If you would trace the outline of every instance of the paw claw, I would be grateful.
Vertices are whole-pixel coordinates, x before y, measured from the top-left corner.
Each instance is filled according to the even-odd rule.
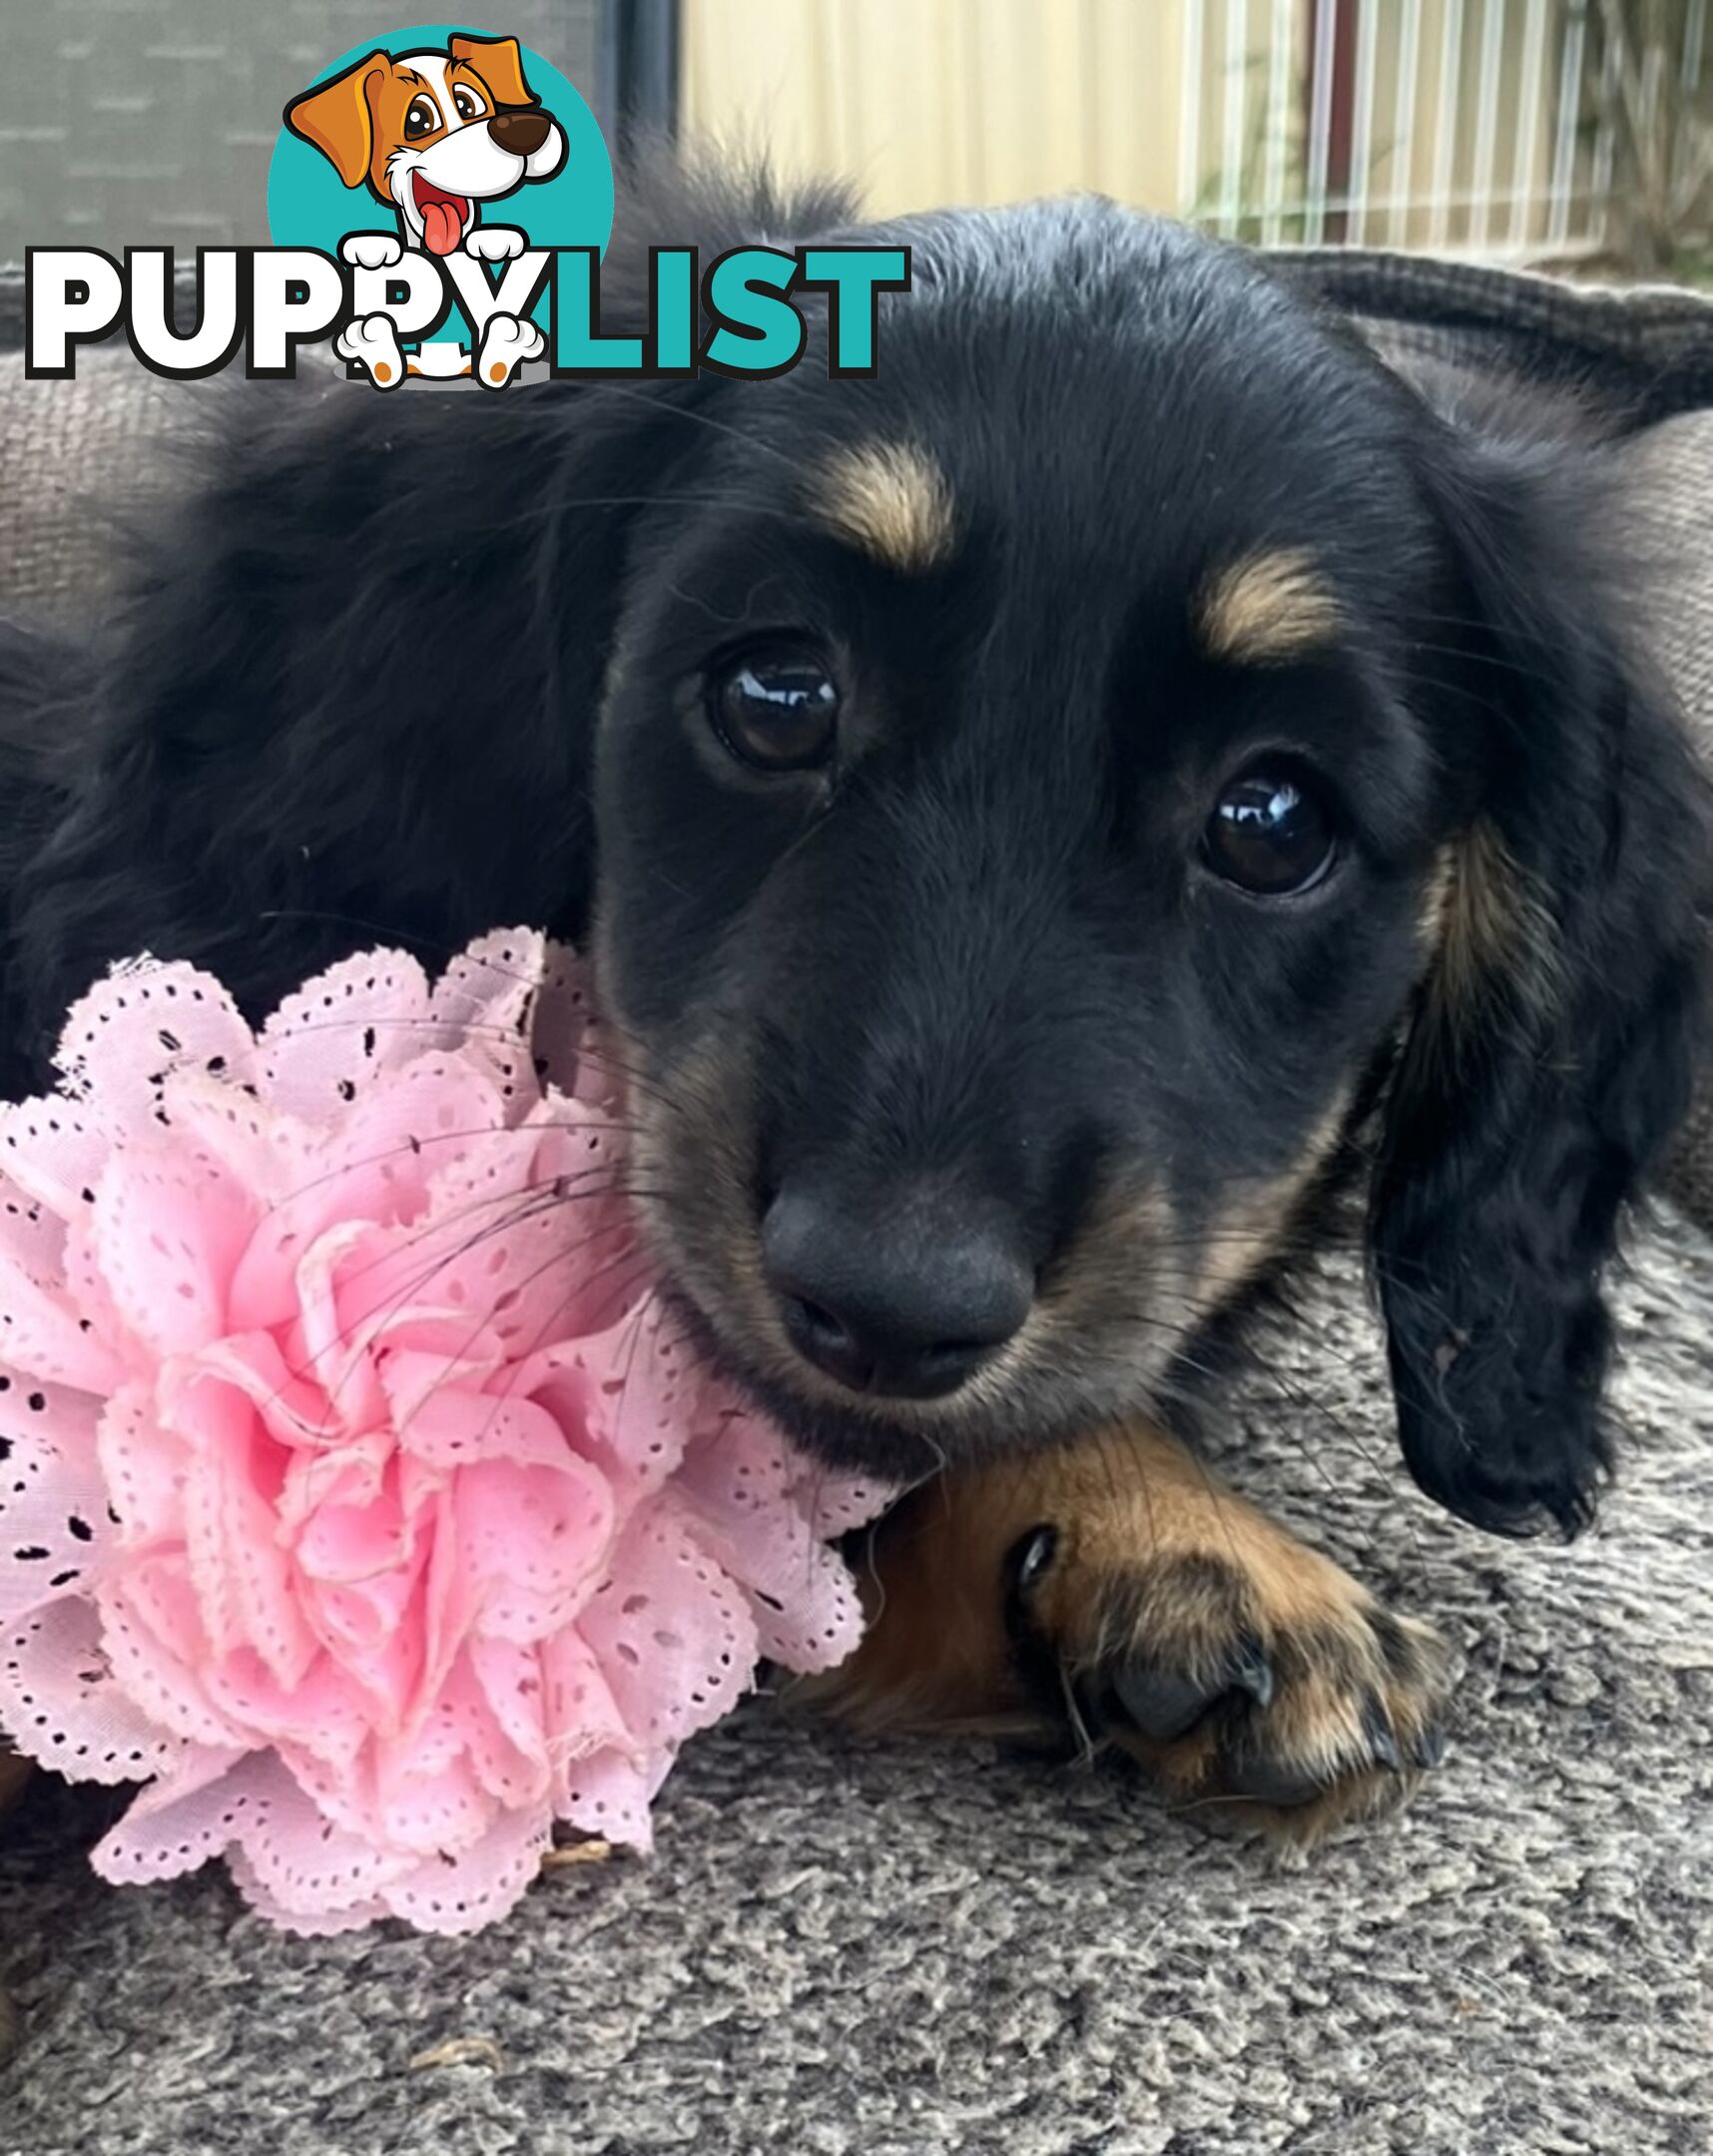
[[[1375,1764],[1396,1773],[1404,1772],[1404,1760],[1393,1728],[1384,1705],[1378,1697],[1371,1695],[1364,1709],[1364,1733],[1368,1740],[1371,1758]]]

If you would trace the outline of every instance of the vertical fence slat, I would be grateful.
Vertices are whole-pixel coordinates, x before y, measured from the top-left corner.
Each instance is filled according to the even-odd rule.
[[[1462,50],[1463,0],[1446,0],[1442,25],[1432,198],[1429,229],[1430,246],[1443,248],[1448,236],[1456,141]]]
[[[1705,49],[1708,12],[1708,0],[1690,0],[1686,20],[1681,75],[1682,89],[1692,97],[1699,89]]]
[[[1375,134],[1374,126],[1378,33],[1376,0],[1357,0],[1356,74],[1349,175],[1347,186],[1349,205],[1347,239],[1356,246],[1365,243]]]
[[[1609,109],[1613,56],[1594,0],[1229,0],[1217,11],[1204,0],[1184,0],[1178,165],[1181,206],[1229,236],[1324,246],[1330,231],[1354,244],[1421,245],[1500,258],[1567,253],[1605,245],[1616,159]],[[1670,45],[1640,53],[1644,104],[1659,112],[1674,74],[1692,95],[1705,76],[1713,0],[1686,0]],[[1606,81],[1590,148],[1587,124],[1593,70]],[[1343,169],[1347,90],[1349,170]],[[1336,147],[1342,164],[1336,187],[1332,167]]]
[[[1311,80],[1311,98],[1305,210],[1305,242],[1312,247],[1322,244],[1325,238],[1331,122],[1331,103],[1339,0],[1319,0],[1315,10],[1315,30]]]
[[[1414,198],[1414,150],[1417,104],[1420,84],[1421,0],[1404,0],[1394,114],[1394,138],[1391,161],[1393,180],[1387,235],[1388,245],[1401,248],[1407,238],[1409,211]]]
[[[1610,228],[1610,203],[1615,157],[1614,124],[1611,115],[1617,92],[1617,50],[1609,36],[1603,33],[1599,99],[1599,117],[1596,129],[1591,183],[1593,236],[1600,247],[1607,245]]]
[[[1498,94],[1503,59],[1506,0],[1483,0],[1481,60],[1477,110],[1469,242],[1477,252],[1485,248],[1489,237],[1496,157]]]
[[[1659,123],[1661,96],[1666,57],[1662,47],[1649,45],[1642,55],[1641,132],[1643,142],[1656,143]]]
[[[1681,93],[1686,103],[1695,101],[1699,89],[1706,33],[1707,0],[1689,0],[1685,21],[1679,77]],[[1674,190],[1684,186],[1698,153],[1698,145],[1693,131],[1686,126],[1677,132],[1675,168],[1672,177]]]
[[[1223,60],[1224,75],[1224,131],[1222,157],[1220,228],[1225,237],[1236,237],[1240,229],[1244,172],[1244,132],[1248,101],[1248,0],[1227,0]]]
[[[1291,73],[1296,17],[1296,0],[1272,0],[1266,118],[1263,242],[1274,247],[1283,241],[1287,160],[1294,119]]]
[[[1572,0],[1565,25],[1559,79],[1547,239],[1549,247],[1561,248],[1568,238],[1585,57],[1587,0]]]
[[[1179,200],[1181,216],[1193,216],[1200,204],[1200,124],[1205,43],[1204,0],[1185,0],[1184,59],[1180,101],[1179,144]]]
[[[1546,58],[1547,0],[1528,0],[1522,56],[1518,74],[1516,138],[1513,151],[1512,190],[1509,237],[1512,248],[1520,249],[1528,238],[1531,213],[1537,205],[1535,170],[1541,112],[1547,95]]]

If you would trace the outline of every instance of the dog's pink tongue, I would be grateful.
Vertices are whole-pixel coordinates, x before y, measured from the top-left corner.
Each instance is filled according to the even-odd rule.
[[[420,206],[424,220],[424,238],[428,251],[443,258],[453,252],[458,245],[462,227],[462,218],[450,202],[432,201]]]

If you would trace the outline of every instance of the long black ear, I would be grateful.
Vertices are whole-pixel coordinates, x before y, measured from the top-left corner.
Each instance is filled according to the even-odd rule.
[[[634,503],[672,485],[673,466],[697,450],[682,404],[699,383],[617,395],[548,385],[450,398],[410,385],[389,396],[338,381],[318,395],[287,383],[237,386],[177,505],[141,537],[139,568],[90,668],[90,738],[65,820],[24,875],[16,955],[27,1017],[49,1041],[66,1002],[113,959],[142,949],[211,962],[250,1004],[265,1008],[306,970],[363,941],[405,939],[436,955],[498,921],[529,920],[567,932],[580,927],[592,862],[584,766]]]
[[[1666,697],[1627,648],[1624,593],[1612,557],[1621,545],[1602,455],[1583,448],[1473,440],[1433,421],[1423,474],[1446,541],[1446,580],[1421,631],[1426,696],[1439,698],[1461,801],[1458,834],[1441,858],[1430,962],[1391,1089],[1372,1203],[1371,1254],[1387,1327],[1404,1450],[1418,1482],[1455,1512],[1488,1529],[1520,1535],[1552,1522],[1567,1535],[1588,1522],[1611,1458],[1602,1394],[1612,1340],[1600,1282],[1630,1200],[1686,1107],[1701,1030],[1713,837],[1705,784]]]

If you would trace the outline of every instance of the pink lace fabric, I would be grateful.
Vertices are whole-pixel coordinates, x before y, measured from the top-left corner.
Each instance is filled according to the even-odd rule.
[[[218,982],[191,967],[143,961],[115,971],[74,1008],[59,1048],[60,1091],[0,1112],[0,1725],[23,1752],[74,1779],[147,1784],[93,1855],[111,1881],[158,1881],[225,1855],[247,1900],[287,1929],[325,1933],[391,1913],[427,1930],[468,1931],[503,1914],[534,1878],[557,1822],[646,1850],[652,1801],[683,1742],[734,1706],[764,1655],[798,1671],[833,1666],[856,1644],[861,1618],[853,1581],[825,1537],[873,1515],[888,1493],[820,1474],[684,1348],[662,1306],[626,1200],[623,1100],[571,953],[517,932],[473,944],[433,986],[413,959],[383,950],[356,957],[305,985],[255,1035]]]

